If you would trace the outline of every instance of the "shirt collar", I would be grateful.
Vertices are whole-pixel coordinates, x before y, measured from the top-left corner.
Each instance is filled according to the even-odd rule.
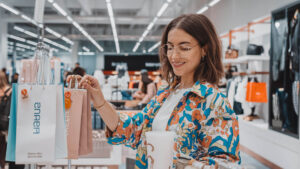
[[[197,81],[197,83],[196,81],[192,87],[190,92],[192,92],[199,96],[199,97],[204,98],[205,98],[205,97],[207,94],[209,90],[209,89],[213,87],[213,85],[209,84],[211,83]],[[164,86],[162,91],[166,94],[169,93],[170,87],[171,86]]]

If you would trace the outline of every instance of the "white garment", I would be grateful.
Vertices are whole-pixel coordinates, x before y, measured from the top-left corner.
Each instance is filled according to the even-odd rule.
[[[101,87],[102,90],[105,83],[105,77],[104,73],[100,70],[95,70],[94,75],[94,76],[98,81]]]
[[[175,107],[179,102],[185,92],[191,89],[192,88],[187,88],[189,89],[178,89],[171,93],[165,101],[159,110],[154,119],[152,126],[152,131],[165,131],[169,119]]]
[[[235,88],[237,84],[237,82],[235,78],[232,82],[231,80],[230,86],[228,90],[228,96],[227,97],[231,106],[233,107],[234,99],[235,92]]]

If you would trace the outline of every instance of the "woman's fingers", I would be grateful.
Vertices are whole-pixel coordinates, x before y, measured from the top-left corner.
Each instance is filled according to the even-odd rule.
[[[67,78],[67,82],[68,84],[71,80],[72,78],[72,80],[75,79],[73,80],[77,79],[77,81],[81,81],[82,77],[79,75],[69,75]]]

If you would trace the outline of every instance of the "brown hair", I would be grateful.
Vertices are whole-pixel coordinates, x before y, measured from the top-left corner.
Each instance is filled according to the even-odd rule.
[[[8,84],[7,80],[6,75],[4,72],[0,71],[0,89],[4,89]]]
[[[222,62],[222,54],[221,45],[217,34],[213,25],[209,19],[205,16],[200,14],[190,14],[186,15],[182,15],[177,18],[173,19],[166,27],[162,36],[159,54],[160,56],[161,70],[163,77],[171,86],[173,89],[180,81],[180,77],[177,77],[174,73],[171,65],[166,54],[167,50],[164,46],[168,41],[168,33],[173,29],[181,29],[196,39],[201,47],[206,51],[206,55],[201,61],[199,65],[196,69],[194,76],[194,82],[199,80],[202,82],[208,82],[212,84],[217,85],[220,79],[224,74]]]

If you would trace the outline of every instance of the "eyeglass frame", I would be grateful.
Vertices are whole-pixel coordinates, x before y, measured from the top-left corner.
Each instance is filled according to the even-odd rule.
[[[168,53],[168,48],[168,47],[166,46],[171,45],[172,45],[175,51],[177,47],[178,48],[178,47],[175,46],[185,45],[184,44],[174,45],[170,44],[166,43],[168,44],[164,44],[160,47],[167,56],[172,56],[174,51],[171,52],[173,53],[169,55]],[[200,44],[198,43],[194,44],[196,45],[190,46],[189,45],[189,50],[185,51],[187,52],[191,51],[193,48],[199,45],[200,47]],[[178,49],[177,51],[179,54],[182,54],[180,51],[178,52]],[[164,50],[166,50],[167,51],[166,54]],[[165,48],[163,47],[167,47],[166,49],[164,49]]]

